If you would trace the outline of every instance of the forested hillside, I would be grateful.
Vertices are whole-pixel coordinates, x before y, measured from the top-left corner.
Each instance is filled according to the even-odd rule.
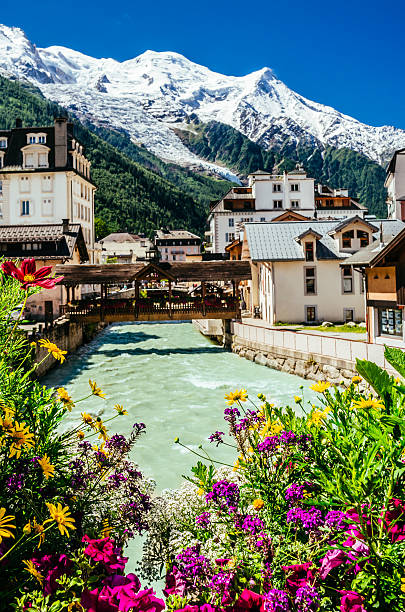
[[[228,125],[216,122],[209,122],[208,124],[192,123],[189,130],[176,130],[188,147],[198,155],[208,160],[225,164],[241,174],[245,175],[258,169],[272,171],[275,165],[279,171],[294,169],[296,162],[301,162],[310,177],[335,188],[348,188],[351,196],[358,198],[361,203],[369,207],[369,212],[385,218],[386,214],[386,192],[384,187],[385,171],[380,165],[363,155],[349,149],[336,149],[329,147],[322,151],[301,145],[297,147],[286,142],[281,149],[265,150]]]
[[[144,232],[151,235],[154,229],[163,226],[184,228],[202,234],[204,230],[209,201],[218,198],[229,189],[230,183],[197,174],[163,162],[144,149],[131,143],[128,137],[105,130],[99,130],[99,135],[74,120],[77,137],[86,146],[86,153],[92,164],[92,179],[97,184],[96,201],[96,215],[105,222],[97,227],[103,227],[105,232],[123,229],[133,232]],[[52,124],[54,117],[66,112],[58,106],[44,99],[34,87],[0,77],[0,129],[7,129],[14,126],[16,117],[20,117],[25,125],[39,126]],[[123,148],[120,152],[116,147]]]

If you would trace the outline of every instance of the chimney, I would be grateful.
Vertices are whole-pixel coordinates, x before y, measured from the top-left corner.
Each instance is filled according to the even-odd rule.
[[[63,220],[62,218],[62,230],[63,234],[65,234],[69,233],[69,219],[64,218]]]
[[[384,246],[383,235],[383,225],[381,221],[380,226],[380,246],[382,247]]]
[[[22,119],[20,118],[16,118],[15,123],[15,127],[18,128],[22,128]]]
[[[64,117],[57,117],[54,121],[55,150],[55,163],[54,161],[55,168],[62,168],[66,167],[67,163],[67,119]]]

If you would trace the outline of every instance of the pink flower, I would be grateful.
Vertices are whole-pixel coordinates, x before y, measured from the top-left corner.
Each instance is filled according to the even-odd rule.
[[[312,563],[307,563],[301,564],[287,566],[283,566],[282,569],[287,573],[293,572],[286,577],[286,587],[289,592],[293,595],[295,595],[297,590],[302,587],[310,585],[311,586],[315,580],[315,576],[311,569]]]
[[[134,608],[138,612],[160,612],[165,608],[165,604],[163,600],[156,597],[152,588],[137,592],[137,593],[132,590],[130,585],[121,588],[120,592],[115,595],[119,601],[119,612],[128,612]]]
[[[386,511],[385,518],[385,522],[387,526],[387,530],[390,536],[392,542],[401,541],[405,539],[405,506],[403,502],[398,499],[393,498],[390,502],[390,509]],[[394,524],[391,526],[392,522]]]
[[[54,288],[57,283],[61,281],[64,277],[50,278],[44,278],[48,277],[52,270],[51,266],[45,266],[36,270],[35,258],[23,260],[20,268],[17,268],[13,261],[6,261],[0,266],[6,276],[11,276],[22,283],[22,287],[25,291],[29,287],[37,286],[48,289]]]
[[[356,592],[352,591],[346,591],[342,590],[338,592],[342,595],[340,606],[340,612],[367,612],[363,605],[364,600],[365,599]]]
[[[248,589],[244,589],[240,595],[236,603],[233,608],[233,612],[243,612],[252,610],[252,612],[264,612],[264,597]]]
[[[114,597],[108,587],[104,587],[100,592],[97,588],[91,591],[86,590],[82,593],[80,602],[81,604],[87,612],[118,612],[118,605],[114,601]]]
[[[97,562],[103,563],[108,572],[114,573],[116,571],[123,571],[128,558],[120,556],[121,549],[114,546],[114,542],[109,538],[95,539],[90,539],[86,534],[81,540],[89,545],[84,549],[84,553]]]
[[[332,569],[340,565],[345,561],[347,557],[346,553],[339,549],[328,550],[325,555],[320,561],[321,565],[319,574],[321,579],[324,580]]]
[[[182,597],[185,595],[187,584],[187,580],[177,567],[173,565],[172,571],[166,575],[166,588],[162,591],[166,598],[170,595],[178,595]]]

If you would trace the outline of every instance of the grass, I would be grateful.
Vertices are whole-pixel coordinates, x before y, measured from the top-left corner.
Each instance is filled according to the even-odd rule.
[[[297,328],[304,330],[314,330],[324,332],[353,333],[366,333],[367,331],[365,327],[361,327],[357,325],[353,327],[344,324],[328,326],[311,326],[303,324],[280,322],[274,324],[278,327],[283,327],[285,326]]]

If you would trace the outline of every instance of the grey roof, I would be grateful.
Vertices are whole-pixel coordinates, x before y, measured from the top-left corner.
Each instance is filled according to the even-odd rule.
[[[69,224],[67,231],[63,232],[63,224],[44,224],[42,225],[8,225],[0,226],[0,244],[6,247],[1,251],[4,256],[24,258],[27,257],[35,257],[41,259],[68,259],[72,258],[75,246],[78,247],[81,261],[88,261],[89,257],[80,224]],[[33,245],[36,245],[35,250]]]
[[[200,239],[200,237],[186,230],[164,230],[156,230],[155,234],[157,239],[176,239],[174,240],[181,239]]]
[[[142,241],[147,239],[144,236],[143,238],[135,234],[131,234],[126,232],[119,232],[115,233],[112,233],[98,241],[101,243],[108,242],[124,243],[129,242],[133,243],[142,240]]]
[[[257,223],[245,223],[245,230],[250,252],[250,256],[253,261],[302,261],[306,258],[301,244],[297,242],[296,238],[311,229],[322,236],[316,243],[316,259],[348,260],[350,254],[339,251],[337,242],[330,234],[342,221],[313,221],[305,221]],[[383,223],[383,231],[390,235],[395,235],[405,227],[404,222],[393,220],[374,220],[375,224]]]
[[[367,220],[363,219],[357,215],[354,215],[356,216],[346,218],[342,221],[336,225],[336,226],[332,231],[332,233],[335,233],[341,230],[348,225],[352,223],[359,222],[365,224],[374,232],[378,231],[378,228]]]

